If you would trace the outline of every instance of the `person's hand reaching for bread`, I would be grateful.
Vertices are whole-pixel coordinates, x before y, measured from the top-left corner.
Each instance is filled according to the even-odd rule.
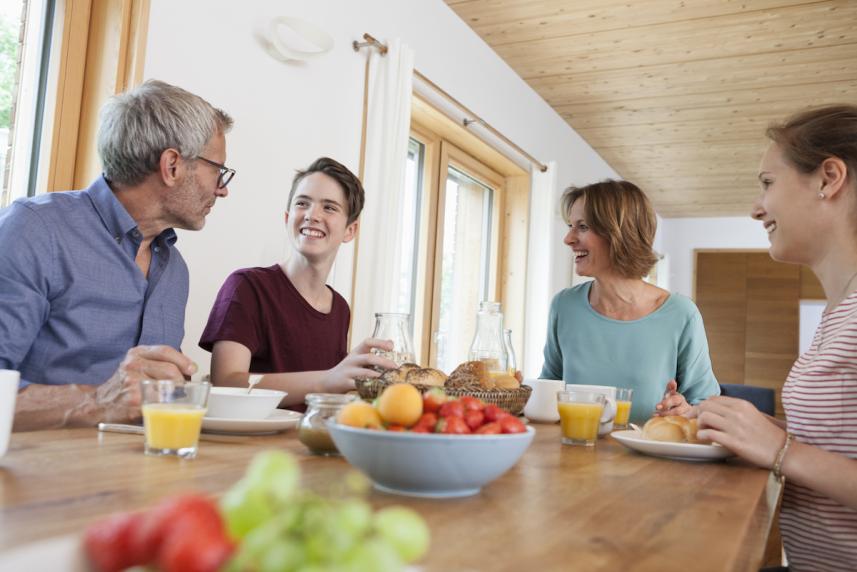
[[[749,401],[728,397],[720,396],[709,398],[698,405],[699,438],[708,439],[725,447],[741,457],[761,467],[771,468],[778,453],[786,441],[786,432],[773,421],[762,413]]]
[[[690,418],[696,416],[696,409],[688,403],[683,395],[677,391],[677,382],[673,379],[668,382],[663,399],[656,406],[654,416],[674,416],[678,415]]]

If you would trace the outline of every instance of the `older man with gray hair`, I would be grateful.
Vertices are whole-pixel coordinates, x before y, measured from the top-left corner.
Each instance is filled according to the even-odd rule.
[[[21,374],[14,426],[18,430],[87,425],[103,421],[126,421],[140,417],[140,380],[150,378],[180,380],[196,371],[196,365],[178,350],[184,335],[184,315],[188,292],[188,268],[175,246],[175,229],[200,230],[217,198],[226,196],[235,171],[226,167],[225,135],[233,125],[231,117],[194,94],[160,81],[150,81],[112,99],[103,109],[97,142],[104,173],[85,190],[51,193],[17,201],[0,212],[0,369],[18,369]]]

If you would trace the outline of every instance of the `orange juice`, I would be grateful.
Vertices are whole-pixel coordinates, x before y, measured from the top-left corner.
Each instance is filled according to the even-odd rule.
[[[603,407],[601,403],[559,402],[558,407],[563,437],[573,441],[584,442],[594,442],[597,438]]]
[[[158,403],[143,404],[142,410],[144,422],[146,446],[151,449],[159,449],[176,450],[197,447],[202,421],[206,410],[186,404]]]
[[[626,427],[628,425],[631,408],[631,401],[617,401],[616,404],[617,408],[614,420],[614,426]]]

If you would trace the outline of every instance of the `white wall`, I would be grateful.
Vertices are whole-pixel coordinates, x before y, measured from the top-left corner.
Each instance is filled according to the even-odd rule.
[[[216,293],[228,273],[239,267],[271,264],[284,257],[286,250],[282,217],[289,184],[295,169],[307,165],[318,156],[330,155],[357,171],[359,158],[364,60],[350,45],[366,31],[383,41],[397,36],[415,51],[416,68],[541,161],[556,160],[558,187],[550,202],[556,204],[560,189],[569,184],[583,184],[615,175],[614,171],[528,86],[440,0],[364,1],[313,0],[237,2],[222,0],[152,0],[145,75],[171,82],[197,93],[232,114],[236,122],[228,141],[228,165],[239,171],[228,198],[217,203],[202,233],[181,232],[179,246],[190,266],[191,287],[183,349],[207,371],[209,355],[195,347]],[[268,56],[253,38],[254,30],[275,16],[298,16],[325,28],[337,42],[332,52],[302,66],[279,63]],[[553,293],[571,282],[571,259],[565,249],[557,248],[547,281]],[[549,226],[561,247],[563,225],[555,207],[551,212],[533,212],[532,225]],[[346,298],[350,298],[350,264],[341,264],[331,282]],[[541,357],[529,355],[527,371],[540,367]],[[548,299],[527,311],[547,312]],[[342,248],[340,258],[353,256],[350,248]],[[357,340],[370,332],[353,332]],[[544,331],[527,333],[543,339]]]
[[[669,258],[669,290],[692,297],[694,265],[694,250],[719,248],[728,249],[767,249],[769,245],[768,237],[761,223],[748,217],[673,218],[660,220],[658,242],[662,250]]]

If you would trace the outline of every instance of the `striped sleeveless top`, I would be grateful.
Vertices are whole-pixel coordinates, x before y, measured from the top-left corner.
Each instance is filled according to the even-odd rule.
[[[789,431],[801,442],[857,459],[857,291],[824,316],[810,347],[794,364],[783,388],[782,399]],[[857,570],[857,510],[848,508],[812,490],[787,482],[784,491],[780,524],[790,570],[799,571]]]

